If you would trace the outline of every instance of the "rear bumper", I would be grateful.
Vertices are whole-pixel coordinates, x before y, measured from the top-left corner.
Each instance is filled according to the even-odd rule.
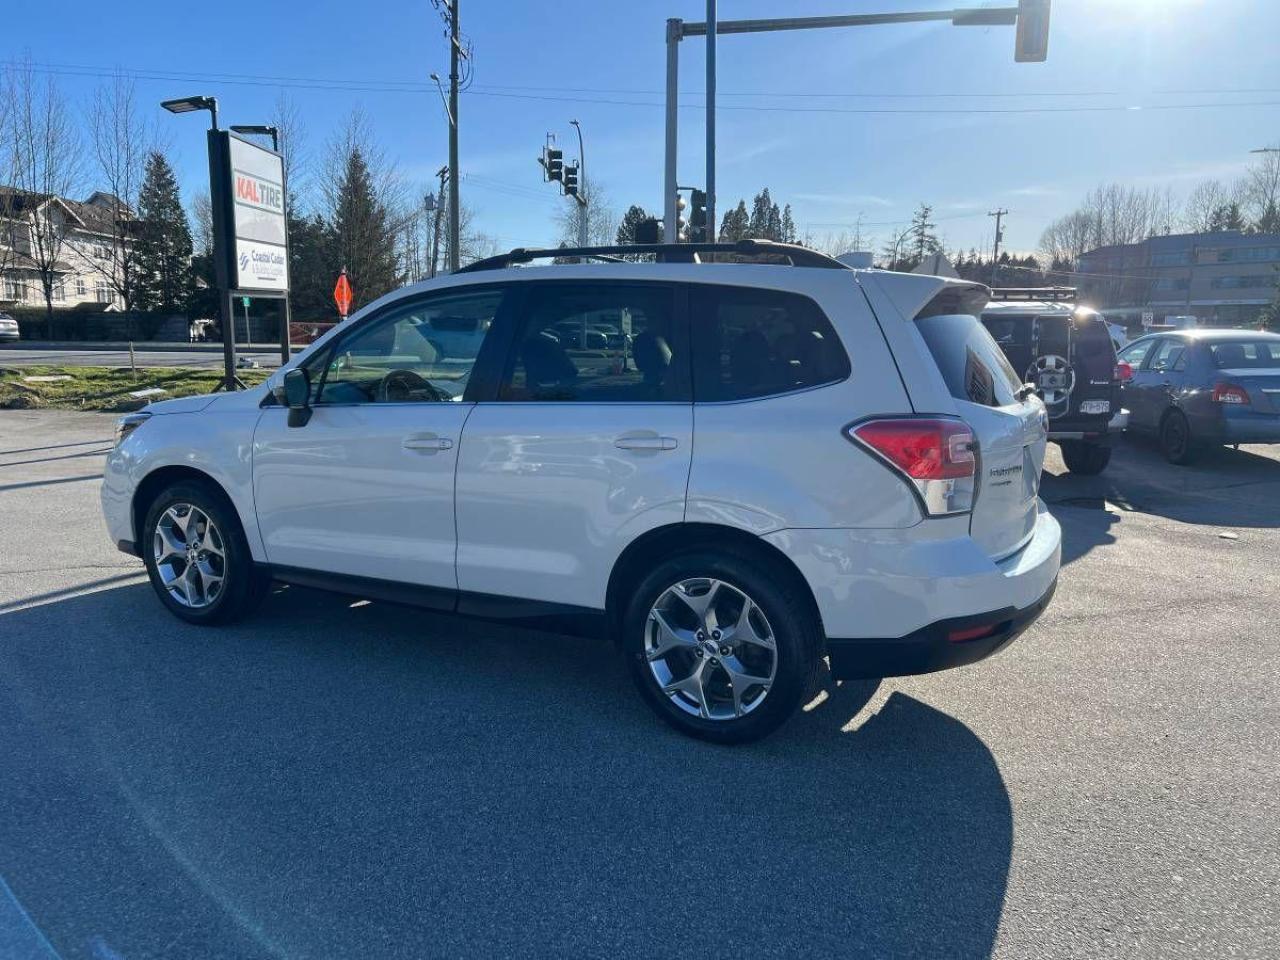
[[[1032,606],[1021,609],[1010,608],[977,615],[938,621],[903,637],[892,639],[849,639],[829,638],[827,642],[832,674],[837,679],[875,678],[923,674],[975,663],[1004,649],[1034,622],[1049,605],[1057,584],[1056,577],[1045,593]],[[961,639],[968,632],[979,632],[973,639]]]

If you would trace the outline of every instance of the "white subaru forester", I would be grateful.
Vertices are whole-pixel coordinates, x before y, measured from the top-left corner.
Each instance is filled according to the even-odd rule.
[[[776,728],[815,692],[825,660],[836,679],[912,674],[972,663],[1004,647],[1042,612],[1054,591],[1060,562],[1060,529],[1037,497],[1047,429],[1043,404],[1017,377],[978,319],[989,292],[980,285],[925,276],[856,270],[802,248],[743,242],[728,263],[725,247],[652,247],[658,262],[587,262],[530,268],[521,264],[566,251],[518,251],[388,295],[331,331],[256,390],[164,401],[122,419],[101,490],[106,522],[119,548],[142,557],[160,601],[184,621],[219,624],[247,614],[273,580],[470,615],[609,634],[621,648],[642,696],[661,717],[688,734],[725,743],[759,738]],[[595,248],[594,258],[635,251]]]

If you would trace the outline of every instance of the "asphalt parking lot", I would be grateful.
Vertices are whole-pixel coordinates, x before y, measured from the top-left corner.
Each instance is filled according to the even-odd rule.
[[[764,743],[730,750],[684,739],[650,717],[606,646],[283,587],[251,622],[220,630],[186,627],[160,608],[134,559],[114,552],[101,521],[96,493],[112,418],[96,414],[0,412],[0,958],[567,956],[1275,957],[1280,936],[1280,450],[1226,450],[1188,469],[1166,465],[1152,448],[1125,440],[1102,478],[1066,477],[1054,450],[1042,491],[1065,528],[1065,563],[1054,604],[1032,630],[1001,656],[974,667],[925,677],[831,686],[807,712]]]

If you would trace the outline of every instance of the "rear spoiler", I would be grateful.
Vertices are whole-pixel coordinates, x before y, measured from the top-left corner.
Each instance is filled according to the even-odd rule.
[[[861,273],[858,280],[865,284],[875,283],[903,316],[909,319],[947,314],[966,314],[978,317],[991,299],[991,290],[986,286],[976,282],[932,276],[881,271]]]

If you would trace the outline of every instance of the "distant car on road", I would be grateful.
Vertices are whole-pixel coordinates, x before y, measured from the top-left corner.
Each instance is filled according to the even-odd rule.
[[[1130,412],[1129,429],[1155,435],[1166,458],[1176,464],[1188,464],[1204,447],[1215,444],[1280,443],[1280,335],[1240,330],[1182,330],[1148,335],[1134,341],[1120,352],[1120,361],[1132,367],[1133,375],[1122,387],[1123,402]]]
[[[11,316],[5,313],[0,313],[0,342],[11,342],[20,340],[20,331],[16,320]]]
[[[1049,439],[1058,443],[1067,468],[1074,473],[1089,475],[1100,473],[1110,460],[1109,424],[1120,411],[1118,390],[1123,370],[1116,364],[1116,350],[1109,325],[1095,310],[1076,306],[1074,288],[995,289],[981,319],[1021,379],[1032,386],[1045,404],[1049,417]]]

